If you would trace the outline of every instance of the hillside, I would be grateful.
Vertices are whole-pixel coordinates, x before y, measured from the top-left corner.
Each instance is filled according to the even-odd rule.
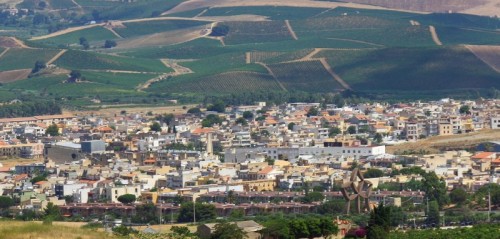
[[[405,0],[392,1],[380,0],[360,0],[349,3],[322,1],[294,0],[272,6],[272,2],[256,1],[249,2],[220,0],[207,2],[198,0],[161,2],[157,0],[128,3],[101,1],[76,0],[69,5],[59,1],[50,1],[48,9],[64,12],[76,9],[86,16],[99,20],[94,24],[81,24],[62,30],[21,39],[9,37],[0,38],[0,92],[4,92],[1,100],[8,100],[20,95],[62,98],[69,104],[80,106],[123,102],[132,103],[164,102],[171,99],[197,103],[207,96],[220,96],[260,92],[303,93],[334,93],[350,90],[370,98],[383,99],[396,99],[452,97],[476,97],[500,89],[500,74],[496,58],[500,41],[500,19],[471,15],[442,13],[444,9],[453,6],[453,11],[462,11],[487,4],[489,0],[479,1],[447,0],[438,2]],[[30,72],[37,61],[49,63],[49,67],[36,74]],[[76,81],[68,76],[71,71],[78,71],[82,77]],[[104,48],[105,42],[116,42],[116,47]],[[25,0],[19,6],[29,5],[31,1]],[[432,14],[421,14],[427,11],[440,12]],[[403,9],[408,11],[396,11],[391,9]]]

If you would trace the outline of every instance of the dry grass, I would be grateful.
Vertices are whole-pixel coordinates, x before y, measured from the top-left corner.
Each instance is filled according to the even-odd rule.
[[[0,239],[70,239],[94,239],[111,238],[109,239],[117,238],[112,235],[102,232],[84,229],[73,226],[62,226],[55,223],[52,225],[44,225],[39,222],[4,221],[0,221]]]
[[[424,150],[433,153],[437,153],[442,150],[446,150],[463,149],[470,147],[475,147],[477,144],[494,140],[498,140],[500,137],[500,130],[484,130],[480,131],[467,134],[454,135],[446,136],[435,136],[424,140],[420,140],[416,142],[411,142],[405,143],[398,145],[392,146],[388,146],[386,149],[388,153],[393,153],[397,151],[401,152],[406,150],[409,151],[413,150],[414,151]]]
[[[185,104],[187,105],[169,106],[157,106],[159,107],[151,106],[147,106],[125,105],[103,105],[102,109],[91,111],[73,111],[75,112],[69,111],[65,113],[70,113],[76,115],[89,115],[91,114],[105,116],[109,116],[120,115],[121,111],[125,110],[129,114],[136,114],[136,113],[140,114],[145,115],[149,112],[152,112],[154,114],[167,114],[171,113],[177,115],[186,113],[188,109],[192,108],[197,106],[193,104]],[[185,109],[182,108],[185,106]]]
[[[26,164],[39,163],[43,162],[43,159],[33,159],[15,158],[0,158],[0,162],[3,166],[4,167],[14,167],[15,165]],[[0,223],[0,227],[2,226]]]
[[[31,69],[22,69],[18,70],[6,71],[0,72],[0,83],[7,83],[14,82],[20,80],[27,79],[30,73],[31,73]]]

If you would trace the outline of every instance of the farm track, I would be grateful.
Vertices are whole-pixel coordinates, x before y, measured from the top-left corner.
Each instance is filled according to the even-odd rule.
[[[83,7],[74,0],[71,0],[72,3],[75,4],[76,7],[80,9],[83,9]]]
[[[0,58],[10,50],[10,48],[5,48],[7,49],[3,49],[5,50],[0,53]]]
[[[246,52],[245,54],[245,58],[246,64],[250,64],[251,62],[251,53],[250,52]]]
[[[275,79],[277,83],[280,87],[283,90],[288,92],[288,91],[284,86],[278,79],[272,70],[265,64],[261,62],[255,62],[255,63],[260,65],[262,66],[268,71],[269,75],[270,75]]]
[[[104,23],[100,24],[86,25],[82,26],[69,28],[59,31],[45,35],[31,38],[30,40],[41,40],[50,38],[55,37],[69,33],[77,31],[91,28],[99,26],[104,26]]]
[[[113,34],[120,39],[123,39],[123,37],[112,28],[105,27],[105,29],[107,29],[109,31]]]
[[[380,47],[386,47],[383,45],[374,43],[363,41],[350,39],[342,38],[328,38],[326,39],[339,40],[346,41],[350,42],[361,43],[370,45]]]
[[[313,59],[313,56],[322,51],[324,49],[320,48],[316,48],[308,54],[302,58],[297,61],[305,61]]]
[[[436,30],[434,26],[430,25],[429,28],[429,30],[431,34],[432,38],[436,45],[441,46],[443,45],[439,38]]]
[[[298,40],[298,38],[291,25],[289,21],[290,20],[285,20],[285,23],[288,30],[290,34],[294,40]]]
[[[207,9],[205,9],[194,17],[195,18],[201,17],[202,15],[206,13],[209,9],[208,7]]]
[[[328,63],[325,58],[319,58],[319,60],[324,67],[330,74],[334,79],[335,80],[346,89],[352,90],[352,88],[337,74],[336,74]]]
[[[169,77],[177,76],[187,74],[194,73],[191,69],[180,65],[176,62],[174,61],[170,61],[167,59],[161,59],[161,62],[166,66],[173,69],[175,71],[163,74],[147,81],[143,84],[138,85],[136,88],[139,92],[150,87],[153,83],[161,81],[168,78]]]
[[[64,49],[62,50],[49,60],[46,64],[49,65],[56,61],[58,59],[66,52],[67,52],[67,49]]]

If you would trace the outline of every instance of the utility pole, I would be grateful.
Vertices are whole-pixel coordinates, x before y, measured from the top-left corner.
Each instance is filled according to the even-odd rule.
[[[160,208],[159,217],[159,223],[161,226],[162,222],[162,205],[160,200],[159,210]]]

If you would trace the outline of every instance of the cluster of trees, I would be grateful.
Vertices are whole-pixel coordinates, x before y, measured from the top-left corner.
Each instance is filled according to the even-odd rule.
[[[206,118],[202,120],[202,127],[211,127],[216,124],[220,124],[222,123],[224,119],[220,117],[219,116],[214,114],[209,114],[211,115],[206,116]]]
[[[321,237],[328,238],[329,236],[338,232],[338,227],[332,223],[332,218],[326,216],[310,215],[302,215],[299,217],[286,217],[282,218],[278,217],[273,217],[269,218],[265,221],[261,222],[264,226],[263,234],[267,237],[288,239],[297,238],[312,238]]]
[[[20,103],[8,104],[0,106],[0,118],[26,117],[38,115],[46,115],[61,114],[62,111],[61,106],[52,101],[34,101],[32,102],[24,102]]]
[[[216,210],[214,205],[212,204],[208,204],[195,202],[197,203],[194,205],[196,214],[196,222],[211,220],[216,218]],[[193,222],[193,202],[185,202],[187,203],[182,203],[179,211],[178,222]]]

